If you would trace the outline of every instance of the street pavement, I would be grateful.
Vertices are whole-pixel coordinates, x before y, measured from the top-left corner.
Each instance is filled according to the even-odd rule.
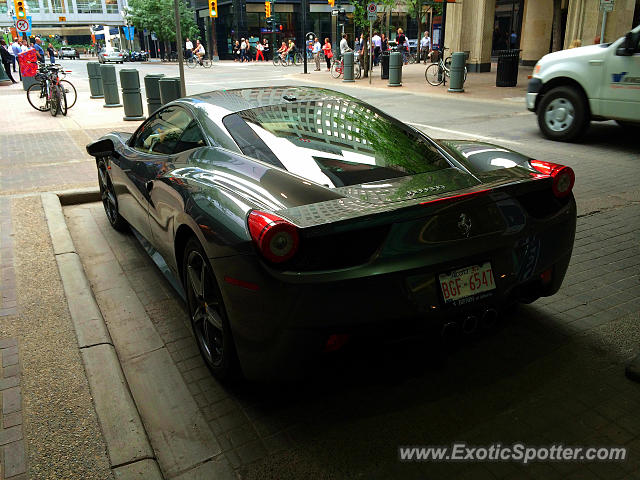
[[[472,138],[503,145],[539,159],[570,165],[576,172],[576,197],[579,214],[574,256],[560,293],[516,310],[494,331],[444,346],[438,342],[409,348],[373,349],[293,385],[226,387],[213,380],[201,361],[189,331],[183,304],[132,236],[124,236],[111,231],[98,203],[65,207],[67,221],[165,478],[179,474],[192,479],[209,467],[220,478],[582,478],[638,478],[640,471],[640,386],[624,378],[624,365],[640,348],[640,176],[637,171],[640,155],[637,135],[607,122],[592,125],[582,144],[548,142],[539,134],[534,116],[524,109],[522,81],[515,89],[493,88],[491,74],[470,74],[465,94],[450,94],[419,81],[425,66],[415,65],[405,68],[405,87],[391,88],[361,80],[351,85],[331,78],[327,72],[301,73],[301,68],[276,69],[270,64],[220,62],[211,69],[187,70],[187,92],[196,93],[218,88],[297,84],[319,85],[353,94],[438,138]],[[19,348],[19,369],[3,367],[4,377],[16,377],[10,400],[21,387],[21,423],[14,414],[0,432],[0,463],[18,473],[21,445],[28,478],[106,478],[109,466],[52,255],[38,192],[96,186],[95,162],[85,154],[84,145],[109,130],[133,131],[140,122],[124,122],[122,109],[102,109],[102,100],[89,100],[86,62],[65,60],[80,97],[65,119],[32,110],[19,86],[0,86],[4,121],[0,141],[0,255],[2,302],[0,309],[0,342]],[[626,463],[537,463],[524,467],[511,463],[399,463],[398,445],[447,445],[456,440],[478,445],[521,441],[528,444],[623,445],[630,449]],[[193,440],[188,429],[167,439],[162,433],[176,427],[163,415],[166,404],[172,405],[173,422],[197,418],[198,440],[185,450],[181,439]],[[177,74],[176,64],[147,63],[115,67],[138,68],[141,73]],[[171,371],[171,388],[160,392],[149,385],[158,371]],[[136,304],[135,316],[117,309],[119,297]],[[126,338],[137,330],[145,332],[144,343]],[[83,475],[57,475],[65,467]],[[130,355],[123,353],[134,347],[143,349]]]

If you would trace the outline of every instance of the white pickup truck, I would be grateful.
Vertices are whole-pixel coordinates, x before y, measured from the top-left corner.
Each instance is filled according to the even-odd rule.
[[[608,120],[613,119],[623,126],[640,127],[640,25],[621,38],[610,44],[594,45],[560,51],[545,55],[536,65],[528,87],[526,101],[528,110],[536,112],[540,129],[547,138],[560,141],[571,141],[579,138],[585,131],[590,121]]]

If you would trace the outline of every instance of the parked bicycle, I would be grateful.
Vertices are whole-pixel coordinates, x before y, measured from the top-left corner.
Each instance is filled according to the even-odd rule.
[[[211,68],[212,66],[212,61],[208,58],[204,57],[201,61],[197,56],[194,55],[189,58],[185,60],[187,67],[192,68],[192,69],[199,65],[205,68]]]
[[[451,56],[450,56],[443,60],[443,55],[440,55],[439,61],[428,66],[425,71],[425,78],[428,83],[433,86],[438,86],[442,84],[446,85],[447,77],[450,77],[451,71]],[[464,70],[464,81],[466,81],[467,75],[467,69],[465,65]],[[442,50],[449,50],[447,47]]]
[[[60,113],[65,116],[69,108],[73,107],[77,99],[77,92],[73,84],[64,78],[69,71],[63,70],[61,65],[57,64],[46,65],[45,63],[39,63],[37,72],[35,78],[39,82],[31,85],[27,91],[27,98],[30,105],[37,110],[42,111],[49,111],[53,117]]]
[[[344,73],[344,62],[343,58],[337,61],[334,57],[331,64],[330,72],[333,78],[340,78]],[[362,66],[359,59],[359,55],[355,54],[354,57],[354,79],[359,79],[362,75]]]

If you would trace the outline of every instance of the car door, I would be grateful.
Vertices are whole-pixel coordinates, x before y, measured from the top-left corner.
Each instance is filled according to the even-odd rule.
[[[160,110],[150,117],[138,130],[131,139],[121,155],[116,161],[120,169],[112,169],[112,178],[117,193],[120,212],[146,239],[153,243],[153,238],[149,224],[149,189],[152,183],[167,165],[178,141],[189,122],[190,118],[183,109],[177,106],[170,106]]]
[[[631,37],[634,47],[634,53],[630,55],[618,55],[617,45],[611,46],[612,54],[608,59],[606,67],[605,87],[603,97],[603,105],[604,117],[640,122],[640,29],[636,28]]]
[[[182,156],[189,156],[193,150],[208,145],[200,125],[186,110],[181,108],[174,112],[169,120],[175,125],[180,125],[182,131],[180,136],[172,147],[172,152],[165,162],[156,165],[157,169],[155,178],[146,185],[149,193],[149,222],[154,246],[171,267],[174,249],[175,219],[179,212],[185,211],[183,199],[173,183],[174,179],[170,177],[162,177],[163,173],[172,168],[174,163],[181,164],[188,162]]]

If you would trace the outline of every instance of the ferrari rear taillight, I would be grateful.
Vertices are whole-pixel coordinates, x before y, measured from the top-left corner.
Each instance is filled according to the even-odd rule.
[[[282,263],[292,258],[298,250],[299,236],[297,227],[276,215],[255,210],[250,212],[247,222],[250,234],[260,253],[268,260],[275,263]]]
[[[570,194],[575,182],[575,173],[570,167],[548,162],[537,160],[530,160],[529,163],[534,169],[544,175],[552,177],[553,181],[552,187],[554,195],[559,198],[565,197]]]

